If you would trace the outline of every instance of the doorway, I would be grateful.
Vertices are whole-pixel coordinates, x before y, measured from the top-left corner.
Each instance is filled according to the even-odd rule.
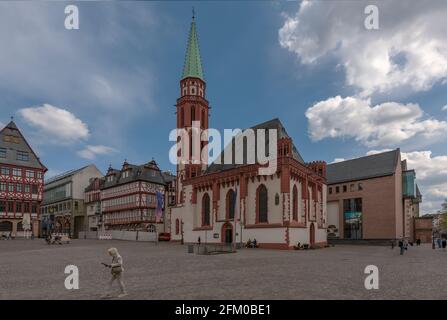
[[[233,243],[233,228],[231,224],[229,223],[227,223],[223,225],[222,230],[222,241],[225,243],[229,244]]]

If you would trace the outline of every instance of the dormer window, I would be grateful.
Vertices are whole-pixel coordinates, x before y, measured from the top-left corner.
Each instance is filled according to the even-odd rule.
[[[122,178],[126,178],[129,177],[129,171],[127,170],[123,172],[122,172],[121,176]]]
[[[113,182],[114,178],[114,177],[115,176],[111,175],[107,177],[107,182]]]

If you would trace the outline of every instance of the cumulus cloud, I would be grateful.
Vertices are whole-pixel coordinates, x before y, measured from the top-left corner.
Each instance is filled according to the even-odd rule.
[[[357,141],[369,147],[380,146],[393,146],[416,136],[434,141],[447,133],[447,122],[429,118],[423,120],[423,112],[417,104],[403,104],[395,102],[388,102],[372,106],[369,99],[350,97],[343,98],[336,96],[315,104],[307,110],[305,114],[309,123],[309,133],[312,140],[317,141],[327,138],[353,138]]]
[[[447,105],[445,105],[442,109],[442,111],[447,111]]]
[[[447,13],[447,1],[418,0],[405,7],[394,1],[376,1],[379,11],[379,30],[367,30],[364,26],[365,15],[363,10],[371,1],[308,1],[304,0],[295,15],[287,17],[279,33],[279,41],[281,46],[295,53],[303,64],[313,64],[323,57],[328,56],[332,57],[345,69],[346,83],[359,89],[363,95],[368,96],[375,92],[390,92],[397,89],[406,88],[416,91],[428,90],[436,83],[445,82],[447,75],[447,35],[445,31],[445,17]]]
[[[81,157],[85,159],[91,160],[95,159],[97,155],[104,155],[113,153],[117,152],[117,150],[111,147],[106,146],[102,145],[87,145],[84,149],[77,152],[77,154]]]
[[[46,141],[58,144],[67,144],[81,140],[87,139],[89,135],[89,130],[86,124],[79,119],[72,113],[67,110],[47,104],[43,104],[42,106],[24,108],[17,111],[23,118],[26,123],[39,131],[39,133]]]

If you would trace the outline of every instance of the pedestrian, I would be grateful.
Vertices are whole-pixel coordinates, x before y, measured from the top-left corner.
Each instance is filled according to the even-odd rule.
[[[395,245],[395,240],[391,240],[391,249],[394,249]]]
[[[444,239],[442,239],[442,247],[445,252],[445,250],[447,245],[447,241],[444,237]]]
[[[108,248],[108,253],[112,258],[112,263],[110,264],[101,263],[105,266],[111,269],[112,278],[109,283],[108,292],[101,298],[112,298],[111,292],[113,283],[116,279],[120,287],[121,293],[117,297],[120,298],[126,296],[127,294],[124,283],[122,277],[124,269],[123,264],[123,260],[121,256],[116,248]]]
[[[400,239],[398,243],[398,245],[400,249],[400,255],[403,255],[404,253],[405,248],[404,247],[404,243],[403,239]]]
[[[438,249],[439,248],[443,247],[442,246],[442,242],[441,238],[437,238]]]
[[[201,243],[201,239],[199,235],[198,240],[198,245],[202,244]]]
[[[420,246],[421,242],[422,241],[418,238],[416,241],[417,246]]]

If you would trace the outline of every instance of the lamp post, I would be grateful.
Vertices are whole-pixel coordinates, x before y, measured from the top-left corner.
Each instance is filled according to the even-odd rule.
[[[183,227],[184,223],[185,222],[181,221],[181,243],[183,246],[184,242],[184,236]]]

